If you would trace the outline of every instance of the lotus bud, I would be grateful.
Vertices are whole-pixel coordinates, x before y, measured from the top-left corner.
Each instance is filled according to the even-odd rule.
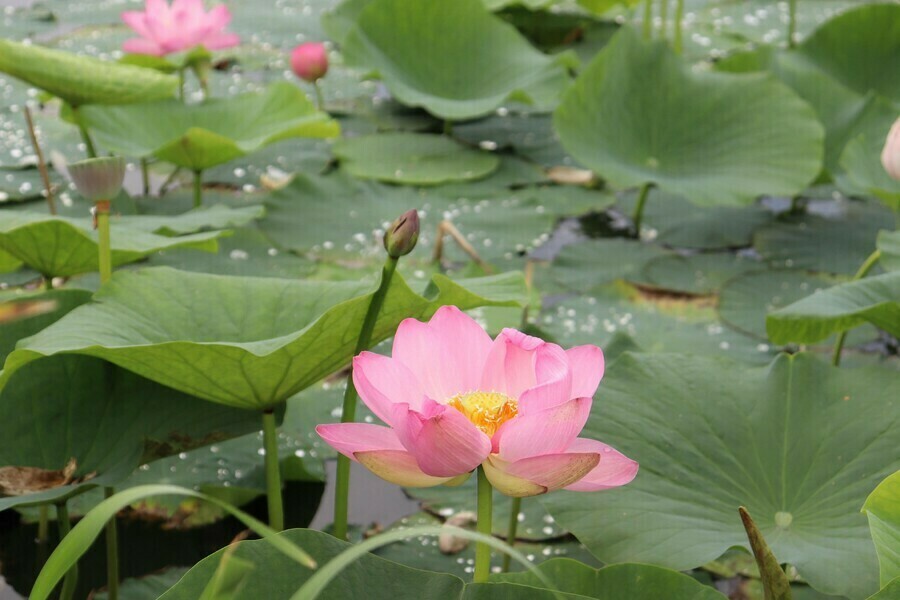
[[[881,156],[881,162],[886,172],[895,180],[900,180],[900,119],[898,119],[891,128],[886,140]]]
[[[125,171],[125,160],[121,157],[100,157],[81,161],[68,165],[68,171],[80,194],[90,201],[95,202],[114,199],[121,192]]]
[[[393,222],[387,231],[384,236],[384,246],[389,256],[395,259],[408,254],[414,249],[418,240],[420,225],[417,211],[413,209],[406,212]]]
[[[328,72],[328,60],[327,51],[323,43],[306,43],[296,46],[291,53],[291,66],[295,74],[300,78],[308,82],[314,83]]]

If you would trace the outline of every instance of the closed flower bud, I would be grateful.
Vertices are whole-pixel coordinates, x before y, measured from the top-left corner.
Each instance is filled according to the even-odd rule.
[[[406,212],[393,222],[387,231],[384,236],[384,246],[389,256],[396,258],[409,254],[414,248],[418,240],[419,234],[419,220],[417,211],[413,209]]]
[[[891,128],[886,140],[881,156],[881,162],[886,172],[895,180],[900,180],[900,119],[898,119]]]
[[[309,82],[315,82],[326,74],[328,70],[328,60],[327,51],[323,43],[305,43],[294,48],[291,54],[291,66],[294,73],[300,78]]]
[[[79,161],[68,166],[69,173],[79,193],[87,199],[93,202],[113,199],[121,192],[125,171],[125,160],[121,157],[101,157]]]

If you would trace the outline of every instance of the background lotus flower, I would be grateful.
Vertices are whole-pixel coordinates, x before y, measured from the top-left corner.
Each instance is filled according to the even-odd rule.
[[[291,65],[292,69],[297,76],[302,79],[309,82],[315,82],[326,74],[329,66],[327,52],[323,43],[305,43],[295,47],[291,54]]]
[[[894,123],[889,132],[881,155],[881,161],[885,170],[893,179],[900,180],[900,119],[897,119]]]
[[[624,485],[635,477],[639,464],[601,442],[577,437],[586,421],[605,366],[602,351],[594,346],[581,346],[564,351],[561,347],[507,328],[494,340],[472,319],[453,306],[443,306],[427,324],[409,318],[401,323],[395,336],[392,358],[364,351],[353,362],[353,382],[362,400],[388,427],[362,423],[319,425],[316,432],[333,447],[388,481],[404,486],[423,487],[448,483],[481,465],[492,485],[506,495],[520,497],[536,495],[562,488],[579,491],[596,491]]]
[[[231,19],[231,13],[225,5],[217,5],[207,13],[204,9],[203,0],[174,0],[170,7],[167,0],[146,0],[145,11],[128,11],[121,14],[123,21],[137,33],[139,37],[126,40],[122,48],[128,52],[160,56],[192,49],[201,45],[208,50],[217,50],[235,46],[241,42],[238,35],[223,31]]]

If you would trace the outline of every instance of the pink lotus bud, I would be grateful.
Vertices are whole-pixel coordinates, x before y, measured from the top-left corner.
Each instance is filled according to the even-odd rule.
[[[386,232],[383,240],[384,246],[389,256],[396,258],[409,254],[414,248],[418,240],[420,228],[418,214],[416,210],[412,209],[403,214],[394,221]]]
[[[328,60],[327,51],[323,43],[304,43],[294,48],[291,54],[291,65],[294,72],[299,78],[309,82],[315,82],[326,74],[328,70]]]
[[[900,180],[900,119],[898,119],[891,128],[886,140],[881,156],[881,162],[886,172],[895,180]]]

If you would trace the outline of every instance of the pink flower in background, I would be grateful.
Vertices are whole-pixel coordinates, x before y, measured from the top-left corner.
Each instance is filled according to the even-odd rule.
[[[578,437],[589,416],[593,397],[605,369],[602,351],[593,345],[567,349],[507,328],[494,340],[472,319],[453,306],[443,306],[427,324],[410,318],[402,322],[395,336],[392,358],[364,351],[353,361],[353,381],[362,400],[388,427],[363,423],[318,425],[317,432],[329,445],[384,479],[401,486],[422,487],[451,483],[481,465],[494,488],[509,496],[532,496],[562,488],[578,491],[598,491],[627,484],[636,476],[638,464],[602,442]]]
[[[145,12],[129,11],[121,14],[123,21],[140,36],[124,42],[123,48],[126,52],[163,56],[167,54],[188,50],[201,45],[210,50],[217,50],[234,46],[240,44],[240,38],[235,34],[223,31],[232,18],[227,6],[217,5],[207,13],[204,9],[203,0],[174,0],[170,6],[166,0],[146,0]]]
[[[898,119],[891,128],[886,140],[881,156],[881,161],[885,170],[893,179],[900,180],[900,119]]]
[[[291,54],[291,67],[295,74],[300,78],[311,83],[316,81],[325,75],[328,70],[328,60],[327,51],[323,43],[305,43],[295,47]]]

